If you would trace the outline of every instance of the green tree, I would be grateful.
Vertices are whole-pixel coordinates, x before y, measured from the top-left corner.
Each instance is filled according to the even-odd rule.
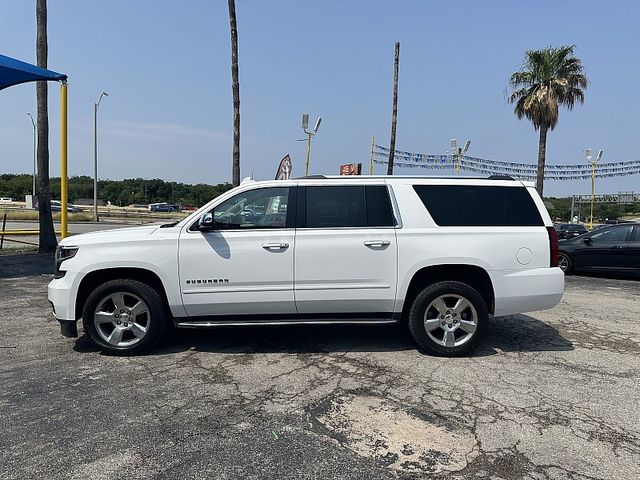
[[[531,121],[535,129],[539,134],[538,162],[536,188],[542,197],[543,192],[544,170],[546,158],[546,143],[548,131],[554,129],[558,121],[559,107],[564,106],[571,110],[577,102],[584,103],[584,90],[587,86],[588,82],[583,70],[581,60],[573,55],[575,46],[562,46],[557,48],[550,47],[540,50],[531,50],[526,52],[524,63],[521,70],[512,74],[510,78],[511,93],[508,98],[509,102],[515,104],[515,114],[521,120],[524,116]]]

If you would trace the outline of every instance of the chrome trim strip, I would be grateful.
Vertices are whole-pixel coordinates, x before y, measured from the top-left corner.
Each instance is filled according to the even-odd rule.
[[[356,320],[352,319],[336,320],[301,320],[298,319],[294,320],[262,321],[226,321],[222,320],[218,321],[188,321],[175,323],[177,328],[206,328],[215,327],[238,326],[255,326],[259,325],[272,326],[295,325],[325,325],[338,324],[351,325],[355,324],[362,325],[385,324],[395,324],[399,321],[392,319],[372,320],[368,319]]]
[[[350,290],[373,289],[389,289],[391,285],[387,284],[337,284],[296,284],[293,290]]]
[[[251,293],[273,291],[293,291],[293,284],[280,286],[260,286],[250,287],[246,286],[242,287],[226,287],[226,286],[215,288],[185,289],[181,292],[185,295],[194,294],[228,293]]]

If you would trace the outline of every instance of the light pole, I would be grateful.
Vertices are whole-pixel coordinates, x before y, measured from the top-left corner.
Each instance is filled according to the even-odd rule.
[[[596,159],[592,161],[592,149],[588,148],[585,152],[587,161],[591,164],[592,169],[591,182],[591,197],[590,216],[590,220],[589,229],[591,230],[593,227],[593,216],[594,212],[595,192],[595,182],[596,168],[597,164],[601,159],[603,155],[603,151],[601,148],[598,152]]]
[[[309,174],[310,153],[311,147],[311,141],[312,137],[316,134],[319,128],[321,122],[321,118],[319,117],[316,122],[314,129],[312,131],[308,131],[309,119],[309,115],[303,112],[302,119],[302,127],[303,131],[307,134],[307,143],[306,162],[305,175],[308,176]]]
[[[450,143],[452,155],[456,158],[456,164],[455,168],[457,175],[460,175],[460,168],[461,156],[467,152],[470,146],[471,140],[466,140],[463,148],[457,147],[457,140],[451,138]]]
[[[101,100],[103,96],[108,96],[108,93],[103,91],[94,105],[94,203],[94,221],[97,222],[99,221],[98,212],[98,205],[97,201],[98,197],[97,193],[98,187],[98,162],[97,158],[98,154],[97,139],[97,113]]]
[[[36,195],[36,163],[37,141],[37,134],[36,136],[37,125],[31,113],[27,113],[31,120],[33,127],[33,177],[32,200],[32,207],[35,201]]]

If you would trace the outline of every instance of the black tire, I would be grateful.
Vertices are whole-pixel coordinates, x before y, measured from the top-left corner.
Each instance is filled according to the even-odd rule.
[[[567,254],[563,252],[559,252],[559,265],[560,267],[563,271],[565,275],[569,275],[572,273],[573,267],[572,261],[571,257]],[[562,262],[562,258],[564,258],[566,262],[566,268],[561,267]]]
[[[430,285],[420,292],[414,299],[409,312],[408,325],[412,336],[418,345],[425,351],[430,354],[439,356],[456,357],[465,355],[473,351],[480,341],[485,331],[488,320],[488,310],[485,300],[475,289],[463,283],[455,281],[444,281]],[[437,315],[433,318],[435,306],[426,311],[432,303],[440,297],[446,297],[445,304],[458,297],[462,297],[467,300],[472,308],[467,308],[463,313],[454,315],[454,309],[451,307],[451,314],[443,312],[446,317],[442,321],[448,324],[441,328],[441,316]],[[459,345],[449,346],[438,344],[439,331],[442,332],[443,340],[447,336],[446,329],[448,325],[453,326],[454,342],[463,342]],[[472,318],[475,309],[476,320],[474,332],[467,338],[467,327],[462,329],[462,323],[469,324],[467,320]],[[435,320],[439,325],[429,335],[425,323],[427,316],[432,316],[431,321]],[[450,315],[456,316],[465,321],[455,321]]]
[[[129,279],[115,279],[107,282],[97,287],[89,296],[84,306],[82,314],[84,329],[104,354],[124,356],[141,354],[150,350],[164,337],[169,325],[170,315],[166,303],[160,293],[152,287],[140,281]],[[125,292],[125,298],[130,299],[129,295],[136,296],[146,304],[147,313],[142,315],[146,333],[132,345],[124,346],[112,345],[103,338],[99,332],[94,320],[94,313],[101,302],[104,306],[106,297],[118,292]],[[115,326],[111,327],[107,323],[107,328],[115,328]]]

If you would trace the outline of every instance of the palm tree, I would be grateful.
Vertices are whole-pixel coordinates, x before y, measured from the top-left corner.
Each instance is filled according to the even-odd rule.
[[[558,120],[559,107],[562,105],[572,110],[576,102],[584,103],[584,90],[587,86],[588,82],[583,70],[581,60],[573,55],[575,45],[556,48],[551,47],[540,50],[531,50],[526,52],[524,63],[521,70],[512,74],[510,80],[511,92],[508,99],[510,103],[515,103],[515,114],[521,120],[524,116],[533,123],[534,129],[540,131],[536,188],[541,196],[543,192],[544,171],[546,155],[546,142],[548,130],[554,130]]]
[[[49,181],[49,152],[48,139],[49,135],[48,112],[48,92],[47,82],[43,81],[36,83],[37,109],[37,161],[38,171],[37,175],[38,191],[39,229],[39,252],[51,252],[55,250],[57,243],[54,229],[50,203],[51,197]],[[36,16],[37,30],[36,47],[37,63],[39,67],[47,68],[48,55],[47,32],[47,5],[46,0],[36,0]]]
[[[234,187],[240,185],[240,105],[239,82],[238,55],[238,43],[237,26],[235,6],[235,0],[228,0],[229,17],[231,36],[231,47],[232,51],[231,58],[232,87],[233,101],[233,141],[232,164],[232,183]]]

